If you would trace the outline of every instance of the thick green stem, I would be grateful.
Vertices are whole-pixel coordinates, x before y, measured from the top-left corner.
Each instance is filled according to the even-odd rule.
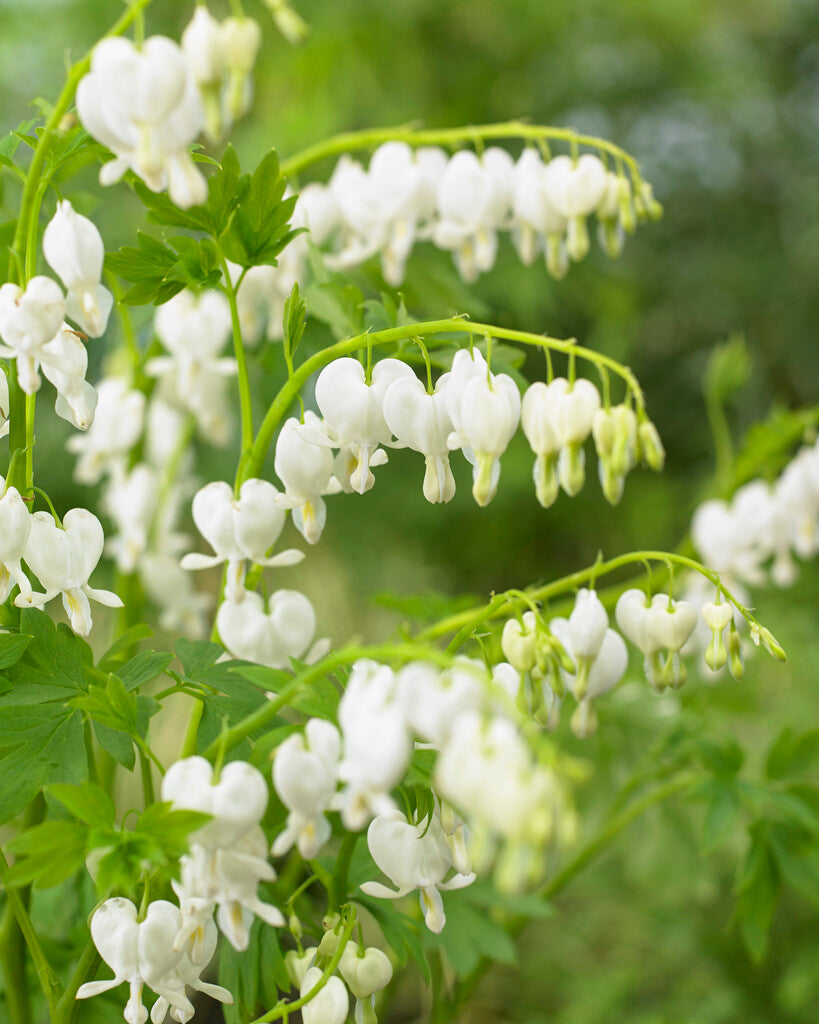
[[[43,951],[26,907],[17,890],[6,886],[9,866],[4,853],[0,848],[0,879],[3,883],[8,904],[13,912],[35,968],[52,1017],[55,1012],[60,989],[60,984]]]
[[[202,755],[213,762],[220,750],[227,752],[252,735],[268,726],[278,714],[299,691],[314,681],[323,677],[337,668],[351,664],[360,658],[389,659],[406,662],[421,658],[449,666],[452,659],[437,649],[420,647],[416,644],[385,644],[368,647],[354,646],[343,648],[297,674],[280,692],[275,698],[262,706],[231,728],[204,751]]]
[[[246,354],[242,337],[236,290],[232,282],[225,257],[219,253],[224,280],[224,288],[230,307],[234,352],[237,363],[241,422],[241,452],[237,471],[236,484],[238,488],[246,477],[242,475],[242,469],[248,458],[254,441],[253,415],[249,376]]]
[[[26,975],[26,948],[11,905],[7,904],[0,929],[0,966],[5,980],[4,1001],[10,1024],[33,1024]]]
[[[81,985],[92,979],[101,961],[100,957],[92,940],[89,939],[82,952],[79,960],[64,992],[57,1005],[52,1024],[72,1024],[78,1005],[76,998],[76,994]]]
[[[452,129],[417,129],[407,125],[341,133],[308,147],[281,163],[282,175],[289,177],[324,158],[362,149],[370,149],[386,141],[399,140],[414,146],[438,145],[448,146],[502,139],[519,139],[537,141],[548,139],[562,140],[574,145],[583,145],[595,148],[628,165],[637,186],[641,181],[638,165],[632,156],[618,146],[606,140],[578,133],[569,128],[533,125],[518,121],[459,127]]]
[[[429,335],[452,333],[465,333],[485,338],[491,336],[529,345],[575,355],[598,366],[604,366],[623,379],[632,394],[639,409],[644,408],[644,399],[640,385],[630,370],[609,357],[578,345],[572,340],[562,340],[528,332],[512,330],[486,324],[477,323],[458,317],[410,324],[344,339],[312,356],[299,366],[277,394],[264,417],[241,476],[241,481],[259,475],[276,429],[310,376],[337,358],[354,353],[366,345],[378,346]]]

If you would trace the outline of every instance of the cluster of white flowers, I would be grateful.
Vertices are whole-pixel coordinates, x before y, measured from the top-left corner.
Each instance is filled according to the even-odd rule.
[[[211,140],[219,139],[233,121],[248,112],[253,93],[252,73],[261,42],[261,30],[254,18],[229,17],[220,24],[201,4],[184,32],[181,46],[166,36],[152,36],[138,46],[122,36],[104,38],[94,49],[89,72],[79,82],[76,99],[79,118],[89,134],[115,154],[100,170],[100,184],[114,184],[130,169],[154,192],[167,191],[174,202],[183,209],[206,201],[207,185],[188,148],[203,129]]]
[[[819,441],[803,447],[771,485],[763,480],[755,480],[741,487],[730,501],[708,500],[697,509],[691,525],[692,539],[701,557],[709,566],[750,586],[759,586],[766,581],[768,572],[775,585],[786,587],[794,583],[798,571],[793,555],[804,560],[814,557],[819,551]]]
[[[181,45],[192,76],[200,93],[203,105],[205,134],[213,142],[219,141],[235,120],[241,118],[249,110],[253,95],[253,83],[252,74],[262,39],[261,27],[252,17],[229,17],[220,22],[212,15],[205,4],[200,4],[182,34]]]
[[[470,284],[495,264],[500,231],[509,231],[522,261],[528,265],[543,251],[549,272],[558,279],[566,274],[570,260],[580,261],[589,253],[588,216],[596,214],[601,244],[612,257],[620,253],[625,233],[633,231],[638,217],[655,215],[659,208],[647,184],[636,195],[628,176],[608,170],[600,157],[587,153],[576,159],[562,154],[545,163],[537,149],[526,148],[516,162],[500,147],[489,147],[480,155],[464,149],[450,157],[439,147],[411,148],[406,142],[389,141],[376,148],[367,167],[345,155],[339,161],[325,190],[320,236],[312,239],[318,245],[330,242],[325,260],[331,268],[348,269],[378,254],[386,282],[397,287],[403,282],[407,261],[416,241],[431,240],[438,248],[452,252],[461,277]]]
[[[44,234],[43,244],[46,260],[64,284],[67,294],[50,278],[40,275],[31,278],[24,289],[7,282],[0,289],[0,356],[15,360],[19,385],[26,394],[35,394],[41,386],[40,369],[57,391],[56,412],[80,430],[87,430],[93,422],[98,395],[86,379],[88,360],[83,335],[64,320],[68,316],[87,336],[98,337],[104,333],[114,298],[101,283],[104,248],[99,231],[90,220],[76,213],[68,201],[61,201]],[[0,405],[8,412],[7,382],[3,383]]]

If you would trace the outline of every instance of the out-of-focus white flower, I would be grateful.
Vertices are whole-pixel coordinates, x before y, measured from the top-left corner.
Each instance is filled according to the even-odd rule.
[[[19,385],[26,394],[33,394],[39,389],[40,379],[37,370],[42,358],[43,349],[61,328],[65,313],[65,298],[57,283],[45,276],[36,276],[31,278],[23,292],[16,284],[7,283],[0,286],[0,337],[6,346],[0,346],[0,357],[15,358]]]
[[[400,898],[418,889],[422,911],[428,928],[436,934],[442,931],[446,921],[440,892],[463,888],[474,881],[475,875],[454,874],[449,880],[443,881],[452,868],[452,855],[439,822],[434,817],[428,823],[410,824],[403,813],[396,809],[374,817],[368,829],[367,842],[373,859],[382,872],[389,877],[395,886],[395,891],[376,881],[365,882],[360,887],[364,893],[372,897],[395,899]]]
[[[302,593],[290,590],[278,590],[271,595],[266,611],[263,599],[256,592],[246,592],[240,605],[226,599],[217,612],[216,624],[219,635],[226,648],[234,657],[278,669],[289,668],[291,658],[303,658],[307,653],[315,634],[316,618],[312,604]]]
[[[567,249],[569,256],[575,260],[583,259],[589,251],[589,241],[586,217],[596,210],[604,196],[607,185],[607,173],[601,159],[591,154],[584,154],[576,160],[564,155],[553,158],[546,166],[546,188],[550,202],[556,210],[568,220]]]
[[[275,499],[279,507],[292,510],[293,523],[308,543],[315,544],[319,540],[326,521],[326,505],[322,496],[339,492],[340,486],[333,475],[334,461],[331,450],[304,439],[299,430],[300,424],[298,419],[291,417],[283,424],[276,443],[274,470],[286,488],[283,494],[278,494]],[[322,422],[316,414],[309,410],[304,413],[304,425],[318,432],[323,430]]]
[[[394,808],[389,792],[400,780],[408,765],[412,750],[402,709],[397,699],[395,674],[390,668],[362,658],[354,664],[338,709],[338,719],[343,737],[343,759],[339,768],[339,778],[346,784],[339,800],[344,826],[350,830],[360,830],[375,815]]]
[[[68,292],[66,300],[66,313],[89,337],[98,338],[104,333],[113,304],[113,295],[101,284],[104,255],[104,245],[100,233],[91,220],[75,212],[69,200],[59,201],[55,215],[46,227],[43,236],[43,251],[46,261],[59,276]]]
[[[419,661],[407,664],[396,674],[396,694],[407,723],[421,740],[439,746],[445,739],[453,724],[464,711],[479,709],[484,699],[486,671],[480,661],[459,657],[451,666],[443,670],[433,664]]]
[[[303,1006],[301,1013],[304,1024],[345,1024],[349,1010],[349,996],[341,978],[334,976],[329,978],[317,995]],[[317,967],[311,967],[305,972],[300,989],[300,997],[305,997],[323,978],[323,971]]]
[[[126,574],[135,572],[148,545],[148,536],[156,509],[157,491],[157,479],[155,470],[145,463],[139,463],[125,476],[111,478],[104,492],[103,501],[106,512],[114,522],[118,532],[106,542],[107,551],[115,560],[119,571]]]
[[[74,475],[77,482],[90,485],[98,483],[102,476],[119,468],[124,469],[126,457],[142,433],[146,400],[144,394],[134,389],[122,378],[113,377],[102,380],[97,389],[97,405],[92,426],[85,434],[71,437],[67,443],[68,450],[79,455]]]
[[[10,409],[9,392],[8,380],[5,373],[0,368],[0,439],[9,433],[9,421],[8,421]]]
[[[688,642],[697,626],[698,618],[697,609],[685,600],[675,601],[666,594],[656,594],[650,602],[641,590],[632,588],[624,592],[618,600],[615,612],[618,625],[626,637],[643,653],[646,677],[653,688],[660,690],[670,687],[677,688],[686,681],[686,669],[680,658],[680,653]],[[664,649],[668,652],[665,664],[660,660],[659,653]]]
[[[229,17],[222,23],[220,32],[226,70],[228,78],[225,104],[231,119],[236,120],[246,114],[252,104],[253,90],[253,79],[252,75],[262,40],[261,28],[254,18],[244,17]]]
[[[45,589],[45,593],[19,593],[14,603],[19,607],[42,606],[60,593],[73,630],[81,636],[89,635],[92,625],[89,599],[112,608],[123,607],[121,599],[110,591],[91,588],[88,581],[102,554],[104,543],[103,530],[96,516],[84,509],[71,509],[63,518],[63,528],[58,527],[49,511],[32,514],[30,532],[25,548],[24,559]]]
[[[86,999],[128,983],[130,988],[130,995],[123,1015],[128,1024],[145,1024],[148,1015],[142,1000],[144,986],[151,988],[172,1007],[186,1014],[188,1021],[193,1014],[193,1007],[183,991],[169,977],[181,960],[181,952],[174,949],[174,940],[180,925],[180,909],[166,900],[150,902],[143,922],[138,922],[136,906],[128,899],[117,897],[105,901],[94,913],[90,926],[92,938],[102,959],[114,971],[114,978],[106,981],[96,981],[83,984],[77,992],[76,999]]]
[[[186,951],[176,965],[162,980],[162,988],[177,991],[180,1003],[186,996],[186,986],[224,1004],[233,1004],[233,996],[226,988],[200,980],[201,976],[215,955],[218,938],[218,930],[213,920],[209,919],[203,924],[203,935],[201,941],[201,960],[195,965]],[[163,1024],[167,1013],[170,1008],[172,1021],[185,1024],[192,1019],[193,1011],[171,1005],[165,996],[160,995],[151,1011],[151,1024]]]
[[[273,856],[281,856],[295,844],[304,860],[312,860],[331,835],[331,827],[324,813],[331,808],[336,787],[341,738],[333,723],[313,718],[307,722],[304,735],[297,733],[287,738],[277,749],[273,767],[273,782],[277,793],[289,812],[285,830],[278,835],[272,847]]]
[[[565,245],[567,219],[553,205],[549,198],[545,165],[536,149],[526,148],[515,165],[513,184],[513,238],[521,261],[526,265],[533,263],[540,248],[544,247],[547,269],[552,276],[559,279],[568,271],[568,257]]]
[[[130,40],[120,37],[105,37],[93,50],[90,72],[80,81],[77,91],[77,108],[80,119],[87,131],[115,154],[115,159],[101,167],[100,182],[104,185],[114,184],[130,167],[155,193],[167,189],[173,202],[183,208],[204,202],[207,192],[205,180],[197,168],[187,147],[200,132],[204,117],[200,95],[181,48],[172,40],[162,36],[150,37],[139,50]]]
[[[264,814],[268,800],[268,790],[262,773],[248,763],[240,761],[231,762],[222,768],[218,781],[213,783],[213,766],[202,757],[194,756],[175,762],[167,771],[162,781],[162,799],[171,802],[176,809],[192,810],[211,815],[213,819],[191,834],[190,842],[209,849],[230,847],[257,825]]]
[[[155,318],[156,333],[171,355],[152,358],[146,365],[146,372],[157,377],[173,372],[176,377],[176,384],[182,398],[196,391],[201,374],[232,376],[237,371],[234,358],[218,358],[230,332],[230,312],[226,298],[220,292],[206,291],[197,296],[189,290],[183,290],[159,308]]]
[[[214,603],[212,594],[196,592],[190,575],[180,567],[178,557],[170,553],[148,551],[143,554],[137,566],[141,582],[147,595],[160,608],[159,623],[162,629],[194,639],[205,639],[210,631],[208,614]]]
[[[244,481],[237,500],[229,483],[216,481],[208,484],[195,494],[192,506],[193,519],[199,531],[215,551],[213,556],[196,553],[185,554],[180,565],[186,570],[199,570],[228,562],[225,595],[236,605],[245,599],[244,583],[248,562],[270,567],[294,565],[303,559],[303,553],[290,548],[274,556],[268,556],[284,526],[285,514],[276,501],[279,493],[273,485],[258,478]]]
[[[438,185],[436,200],[438,219],[433,227],[432,236],[437,247],[452,251],[461,277],[468,283],[473,283],[481,273],[491,270],[496,258],[498,244],[497,231],[506,225],[511,203],[514,171],[511,156],[496,147],[489,147],[480,158],[470,151],[460,151],[450,159]]]

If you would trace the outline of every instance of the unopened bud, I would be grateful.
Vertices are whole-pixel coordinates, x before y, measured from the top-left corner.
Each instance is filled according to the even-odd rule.
[[[587,223],[585,216],[574,216],[569,219],[566,240],[566,249],[570,258],[575,261],[580,261],[585,258],[589,251],[590,245]]]
[[[741,638],[734,622],[732,620],[728,634],[727,647],[729,659],[729,670],[735,680],[740,681],[744,674],[744,665],[741,653]]]
[[[585,453],[580,443],[571,443],[561,449],[558,461],[558,474],[561,487],[569,496],[573,497],[578,494],[583,487],[585,480]]]
[[[543,508],[549,508],[557,498],[560,484],[558,479],[557,468],[558,457],[556,453],[537,455],[533,469],[533,476],[537,500]]]
[[[569,267],[568,253],[562,236],[558,234],[548,234],[546,240],[545,259],[548,273],[556,280],[561,280],[565,277]]]
[[[638,441],[643,461],[653,470],[659,472],[663,470],[665,459],[665,450],[656,427],[651,420],[643,420],[638,429]]]

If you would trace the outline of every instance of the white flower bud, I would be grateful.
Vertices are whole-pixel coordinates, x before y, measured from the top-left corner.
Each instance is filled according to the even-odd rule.
[[[221,85],[225,61],[223,37],[219,22],[204,5],[197,5],[191,20],[182,32],[181,45],[193,77],[200,89],[217,87]]]
[[[21,565],[21,561],[24,557],[31,528],[32,518],[18,490],[13,486],[6,489],[5,480],[0,476],[0,491],[4,491],[0,500],[0,604],[5,602],[14,583],[19,586],[21,595],[28,599],[32,597],[31,585]]]
[[[354,942],[348,942],[342,954],[339,970],[354,997],[359,1000],[364,1000],[385,988],[391,981],[393,974],[392,964],[386,954],[378,947],[368,947],[362,953]]]
[[[686,643],[697,626],[697,610],[686,601],[673,601],[665,594],[655,594],[646,617],[646,629],[661,647],[673,652],[678,652]]]
[[[349,997],[344,984],[340,978],[334,976],[329,978],[317,995],[302,1007],[301,1016],[304,1024],[344,1024],[349,1011]],[[319,967],[310,967],[304,975],[300,989],[300,997],[305,997],[322,979],[323,973]]]
[[[519,672],[529,672],[537,663],[537,625],[535,616],[532,611],[528,611],[523,614],[522,623],[515,619],[510,619],[505,623],[502,634],[501,643],[503,653],[509,662]]]

